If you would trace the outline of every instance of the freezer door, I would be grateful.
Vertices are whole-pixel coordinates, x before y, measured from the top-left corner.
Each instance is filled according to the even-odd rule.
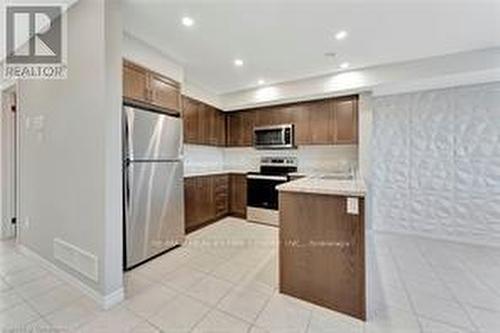
[[[180,159],[182,146],[182,123],[180,118],[131,107],[126,106],[124,109],[124,119],[125,157],[133,161],[150,160],[173,160]]]
[[[182,162],[132,162],[125,170],[125,228],[126,250],[126,269],[130,268],[155,255],[183,242],[184,238],[184,203]]]

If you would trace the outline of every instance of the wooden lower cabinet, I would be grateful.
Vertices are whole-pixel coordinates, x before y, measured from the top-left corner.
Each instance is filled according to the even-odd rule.
[[[217,175],[188,177],[184,179],[185,223],[186,232],[188,233],[226,216],[231,215],[244,218],[246,215],[246,175],[224,174],[222,175]]]
[[[210,177],[189,177],[184,180],[185,202],[185,224],[186,232],[193,231],[202,225],[210,222],[214,218],[213,213],[214,209],[212,208],[214,204],[213,189],[212,182]]]
[[[215,208],[213,213],[216,220],[225,216],[229,213],[229,175],[218,175],[211,177],[214,185],[213,191],[214,203],[213,207]]]
[[[242,218],[246,218],[247,196],[247,182],[245,174],[229,174],[229,185],[230,183],[229,194],[230,199],[229,202],[229,211],[230,215]]]
[[[341,196],[298,193],[280,192],[279,270],[280,292],[347,314],[360,319],[366,319],[364,236],[364,198],[359,198],[359,215],[352,215],[347,213],[347,197]]]

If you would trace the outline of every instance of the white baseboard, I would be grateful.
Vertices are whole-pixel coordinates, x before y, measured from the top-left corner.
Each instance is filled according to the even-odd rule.
[[[121,288],[107,295],[102,295],[72,275],[57,266],[53,263],[42,257],[24,245],[18,244],[18,247],[22,253],[38,262],[42,266],[60,278],[67,283],[80,290],[80,291],[94,300],[104,309],[108,309],[121,302],[124,300],[124,289]]]

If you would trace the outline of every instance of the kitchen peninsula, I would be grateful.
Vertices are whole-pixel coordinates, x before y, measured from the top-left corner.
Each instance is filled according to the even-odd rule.
[[[355,179],[337,179],[327,176],[314,176],[300,179],[278,186],[280,210],[279,284],[280,292],[353,316],[362,320],[366,320],[365,273],[365,251],[364,198],[367,191],[362,181]]]

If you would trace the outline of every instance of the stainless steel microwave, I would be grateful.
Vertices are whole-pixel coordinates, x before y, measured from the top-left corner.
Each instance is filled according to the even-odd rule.
[[[290,149],[295,147],[294,136],[294,124],[283,124],[279,125],[275,125],[262,127],[254,127],[254,147],[257,149]]]

